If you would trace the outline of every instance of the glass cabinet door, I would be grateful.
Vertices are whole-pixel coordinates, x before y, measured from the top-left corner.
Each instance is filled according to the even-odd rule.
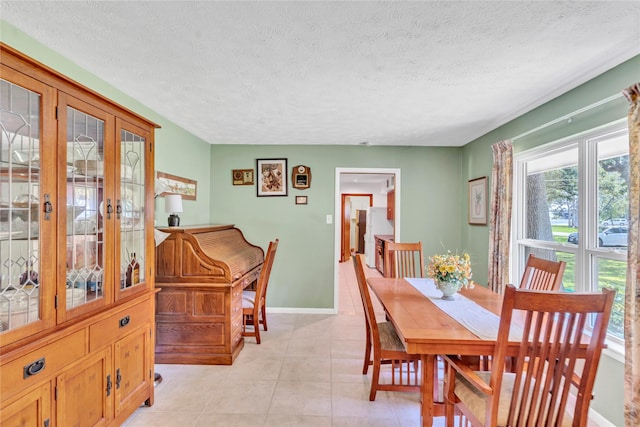
[[[54,164],[54,149],[41,138],[42,127],[51,126],[53,118],[53,99],[51,89],[42,84],[3,67],[0,82],[0,131],[1,135],[0,158],[0,325],[1,341],[6,343],[19,338],[19,334],[32,333],[55,322],[54,311],[46,301],[50,301],[55,293],[55,247],[53,235],[55,231],[53,201],[50,197],[53,183],[53,173],[45,173],[48,166]]]
[[[74,310],[79,315],[96,304],[105,304],[108,293],[105,288],[106,279],[105,274],[108,245],[107,240],[107,224],[115,212],[113,197],[105,193],[108,164],[104,145],[108,134],[108,127],[113,125],[108,115],[70,97],[61,96],[60,109],[64,108],[65,113],[61,122],[66,124],[65,139],[59,139],[66,142],[66,182],[60,192],[64,198],[66,219],[61,228],[66,229],[65,250],[66,261],[65,286],[65,313],[59,313],[59,320],[65,319],[69,311]]]
[[[120,181],[119,196],[117,200],[117,208],[120,230],[119,249],[120,257],[119,284],[121,292],[127,292],[131,287],[140,289],[144,287],[146,259],[145,236],[146,231],[144,226],[146,205],[145,170],[145,154],[147,143],[146,137],[128,129],[120,128]]]

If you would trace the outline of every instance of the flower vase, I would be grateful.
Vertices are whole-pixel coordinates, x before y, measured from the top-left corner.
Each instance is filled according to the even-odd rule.
[[[442,300],[455,300],[454,295],[458,292],[459,288],[459,284],[456,282],[436,281],[436,287],[443,293]]]

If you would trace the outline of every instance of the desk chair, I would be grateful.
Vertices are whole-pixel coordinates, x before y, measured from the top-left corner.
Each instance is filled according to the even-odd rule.
[[[280,239],[270,242],[260,275],[257,281],[256,291],[248,290],[243,291],[242,299],[243,313],[243,327],[242,336],[255,337],[257,344],[260,344],[260,337],[259,324],[263,325],[264,331],[268,331],[266,312],[266,295],[269,279],[279,240]],[[247,331],[247,324],[253,324],[253,331]]]
[[[472,426],[508,426],[517,427],[527,425],[553,426],[568,425],[583,427],[587,425],[589,404],[601,353],[605,345],[606,334],[615,292],[606,288],[600,293],[590,294],[524,290],[508,285],[505,291],[497,339],[492,357],[493,365],[491,371],[475,371],[456,356],[445,356],[447,367],[445,391],[445,411],[447,427],[454,427],[454,409],[458,410]],[[517,353],[517,362],[513,373],[504,370],[508,347],[510,327],[514,318],[522,320],[522,332]],[[567,410],[567,401],[570,389],[575,391],[575,407],[570,414]],[[584,327],[594,321],[590,336],[583,338]]]
[[[385,277],[401,278],[408,277],[424,277],[424,262],[422,244],[421,242],[413,243],[405,243],[387,242],[385,245],[384,262],[385,270]]]
[[[419,383],[419,355],[410,355],[406,352],[403,344],[391,322],[377,322],[364,271],[364,257],[361,253],[353,257],[354,267],[364,309],[366,330],[367,334],[363,375],[367,374],[369,365],[373,365],[370,394],[369,400],[374,402],[377,390],[394,391],[414,391],[419,392],[420,388]],[[391,383],[380,383],[381,365],[386,364],[391,365]],[[409,364],[413,365],[414,369],[412,373]]]

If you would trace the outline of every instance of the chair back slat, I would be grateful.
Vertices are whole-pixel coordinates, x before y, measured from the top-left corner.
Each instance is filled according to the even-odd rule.
[[[550,426],[561,425],[567,409],[567,402],[572,386],[577,388],[575,407],[573,418],[574,426],[586,426],[589,403],[601,352],[605,345],[606,333],[615,291],[606,289],[601,293],[586,294],[523,290],[508,285],[505,292],[496,348],[493,357],[491,380],[492,387],[501,383],[505,366],[506,345],[499,345],[508,341],[513,317],[523,316],[521,339],[515,370],[515,378],[507,425],[518,426],[531,425]],[[496,393],[488,402],[486,425],[495,425],[499,395],[499,386]],[[583,333],[593,318],[595,321],[589,335]]]
[[[422,242],[413,243],[387,242],[385,245],[385,276],[398,278],[411,277],[424,277],[424,264]]]
[[[562,279],[566,266],[565,261],[552,261],[537,257],[530,253],[520,284],[520,289],[543,290],[556,291],[560,290],[562,283]]]

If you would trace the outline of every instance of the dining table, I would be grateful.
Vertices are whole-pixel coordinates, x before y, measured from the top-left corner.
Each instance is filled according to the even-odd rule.
[[[476,284],[460,290],[453,300],[443,300],[432,279],[424,278],[392,278],[368,277],[367,283],[380,302],[388,318],[393,324],[408,353],[420,355],[422,368],[420,393],[421,415],[422,426],[432,426],[434,416],[444,416],[444,403],[438,398],[436,360],[438,355],[482,356],[493,354],[502,304],[502,296],[483,286]],[[517,350],[517,345],[513,350],[513,355]]]

